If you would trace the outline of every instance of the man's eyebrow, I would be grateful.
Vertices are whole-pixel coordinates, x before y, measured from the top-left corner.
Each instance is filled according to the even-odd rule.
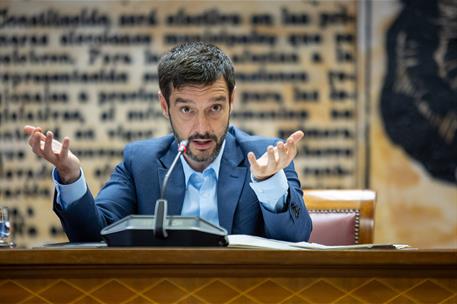
[[[180,103],[185,104],[194,103],[194,101],[193,100],[180,97],[177,97],[174,102],[175,104],[179,104]],[[227,100],[226,96],[224,95],[219,95],[211,98],[211,102],[226,102]]]
[[[179,97],[177,99],[176,97],[175,104],[182,103],[193,103],[193,101],[191,100]]]
[[[211,101],[216,102],[223,102],[227,101],[227,99],[225,95],[221,95],[211,98]]]

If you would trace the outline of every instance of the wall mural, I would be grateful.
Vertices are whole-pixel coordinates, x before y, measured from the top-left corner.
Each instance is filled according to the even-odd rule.
[[[388,56],[388,67],[381,98],[381,112],[386,131],[392,141],[403,148],[406,153],[423,165],[427,172],[435,178],[453,184],[457,184],[457,28],[457,1],[446,0],[430,1],[426,0],[418,1],[402,0],[403,6],[398,16],[387,32],[386,48]]]

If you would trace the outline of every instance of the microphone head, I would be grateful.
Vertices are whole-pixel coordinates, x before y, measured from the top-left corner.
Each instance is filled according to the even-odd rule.
[[[178,148],[178,152],[185,153],[187,148],[188,142],[188,140],[183,140],[179,143]]]

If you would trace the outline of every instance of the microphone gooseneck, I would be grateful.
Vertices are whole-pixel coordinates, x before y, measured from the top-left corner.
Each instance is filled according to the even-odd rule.
[[[165,176],[164,179],[163,185],[162,185],[160,198],[163,199],[165,194],[168,183],[169,178],[179,158],[182,154],[186,152],[187,147],[188,143],[188,140],[183,140],[179,143],[178,148],[178,152],[172,163]]]
[[[160,198],[156,201],[155,210],[155,216],[154,233],[155,237],[165,239],[169,236],[166,230],[167,206],[167,201],[164,197],[166,190],[169,178],[179,158],[186,150],[187,145],[189,140],[184,140],[179,143],[178,152],[175,158],[167,172],[165,176],[163,184],[161,190],[161,194]]]

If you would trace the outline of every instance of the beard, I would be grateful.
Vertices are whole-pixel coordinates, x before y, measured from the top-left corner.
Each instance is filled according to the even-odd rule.
[[[221,150],[224,141],[229,127],[229,121],[227,121],[226,127],[223,133],[219,139],[216,134],[207,132],[202,134],[203,133],[196,133],[192,134],[187,138],[181,138],[176,131],[173,125],[173,123],[170,116],[170,124],[174,135],[178,143],[186,139],[189,141],[185,154],[191,160],[196,162],[200,162],[205,163],[203,162],[211,163],[218,155]],[[196,139],[207,140],[215,141],[216,145],[214,149],[211,153],[207,154],[198,155],[194,153],[190,147],[191,142]]]

